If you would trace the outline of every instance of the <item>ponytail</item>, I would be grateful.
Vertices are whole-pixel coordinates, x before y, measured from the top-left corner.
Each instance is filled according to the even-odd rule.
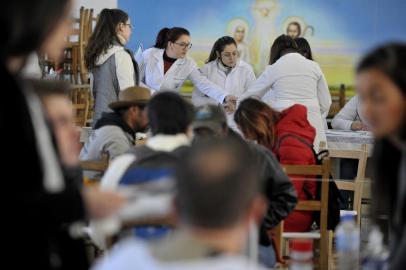
[[[190,32],[187,29],[179,27],[174,27],[172,28],[164,28],[160,30],[156,38],[156,41],[154,47],[160,49],[166,49],[168,42],[175,42],[181,37],[179,36],[185,35],[190,36]]]
[[[158,34],[156,38],[156,41],[154,46],[155,48],[164,49],[166,48],[166,42],[168,33],[170,30],[171,29],[164,27],[166,28],[161,29]]]

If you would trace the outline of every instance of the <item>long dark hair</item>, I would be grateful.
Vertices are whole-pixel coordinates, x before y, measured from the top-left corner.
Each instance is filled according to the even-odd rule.
[[[308,59],[314,61],[311,48],[309,43],[306,39],[302,37],[299,37],[295,39],[296,44],[298,45],[299,51],[302,55]]]
[[[227,36],[223,36],[216,41],[213,46],[211,52],[207,61],[205,62],[207,63],[211,62],[217,59],[218,58],[218,54],[221,54],[226,46],[229,45],[234,44],[237,48],[237,44],[233,37]]]
[[[162,49],[166,49],[168,42],[175,42],[183,35],[185,35],[190,36],[190,32],[187,29],[179,27],[174,27],[172,28],[164,28],[160,30],[156,38],[156,41],[154,47],[157,48]]]
[[[373,204],[376,204],[370,209],[373,209],[374,217],[379,220],[381,215],[393,214],[393,210],[396,202],[397,186],[397,182],[401,157],[401,150],[393,144],[393,142],[388,138],[376,140],[374,148],[373,161],[375,171],[374,171],[372,187],[373,197]],[[406,44],[398,43],[391,43],[374,50],[362,59],[357,68],[357,74],[371,69],[380,71],[394,83],[402,92],[406,101]],[[404,123],[398,135],[400,139],[404,142],[406,141],[406,123]]]
[[[276,124],[279,120],[282,115],[278,112],[274,111],[273,109],[263,102],[259,100],[253,98],[249,98],[242,101],[239,106],[234,115],[234,119],[236,123],[240,126],[242,132],[246,138],[256,140],[260,144],[269,149],[272,149],[275,143],[276,139]]]
[[[85,59],[86,65],[89,70],[92,70],[98,57],[109,49],[112,45],[117,44],[121,44],[117,36],[116,31],[118,24],[127,22],[129,18],[127,13],[119,9],[103,9],[100,14],[98,21],[93,33],[90,38],[85,54]]]
[[[271,48],[270,55],[270,60],[269,64],[271,65],[275,63],[284,53],[289,52],[298,52],[299,49],[298,46],[294,40],[294,39],[287,35],[282,34],[284,35],[279,36],[274,42]]]
[[[69,6],[70,0],[38,0],[34,1],[24,0],[15,0],[11,1],[7,1],[2,4],[2,14],[0,18],[0,34],[2,38],[0,45],[0,56],[2,63],[7,58],[11,56],[26,56],[39,48],[46,38],[53,30],[57,21],[62,17],[69,12]]]

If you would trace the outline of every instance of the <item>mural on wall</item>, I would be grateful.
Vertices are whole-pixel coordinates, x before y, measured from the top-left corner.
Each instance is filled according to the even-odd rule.
[[[118,6],[128,12],[135,27],[132,39],[129,45],[131,49],[136,50],[141,42],[144,48],[151,47],[159,30],[164,27],[182,26],[186,28],[191,32],[193,47],[189,54],[201,66],[207,58],[215,40],[224,35],[232,36],[237,41],[241,59],[250,63],[254,68],[256,73],[260,74],[269,62],[269,56],[270,48],[275,38],[281,34],[306,37],[311,45],[315,59],[321,66],[330,85],[336,86],[342,83],[353,85],[353,70],[360,56],[368,50],[381,43],[393,40],[401,40],[406,41],[406,16],[402,16],[406,8],[406,1],[400,0],[383,1],[377,0],[354,0],[350,1],[332,0],[207,0],[152,0],[144,1],[118,0]]]

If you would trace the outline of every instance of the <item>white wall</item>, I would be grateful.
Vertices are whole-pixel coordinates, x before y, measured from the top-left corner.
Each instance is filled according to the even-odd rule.
[[[117,6],[117,1],[119,0],[75,0],[74,11],[74,16],[78,18],[80,6],[84,6],[86,8],[93,8],[94,10],[94,14],[98,14],[104,8],[116,8]]]

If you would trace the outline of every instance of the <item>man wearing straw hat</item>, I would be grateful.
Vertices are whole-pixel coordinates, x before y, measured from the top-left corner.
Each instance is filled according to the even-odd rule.
[[[114,111],[103,113],[101,118],[96,122],[93,133],[82,149],[80,155],[80,160],[100,160],[103,154],[108,154],[109,158],[112,159],[131,150],[135,144],[136,133],[144,131],[148,125],[148,119],[145,108],[151,97],[149,89],[140,87],[131,87],[120,92],[118,101],[110,103],[108,107]]]

